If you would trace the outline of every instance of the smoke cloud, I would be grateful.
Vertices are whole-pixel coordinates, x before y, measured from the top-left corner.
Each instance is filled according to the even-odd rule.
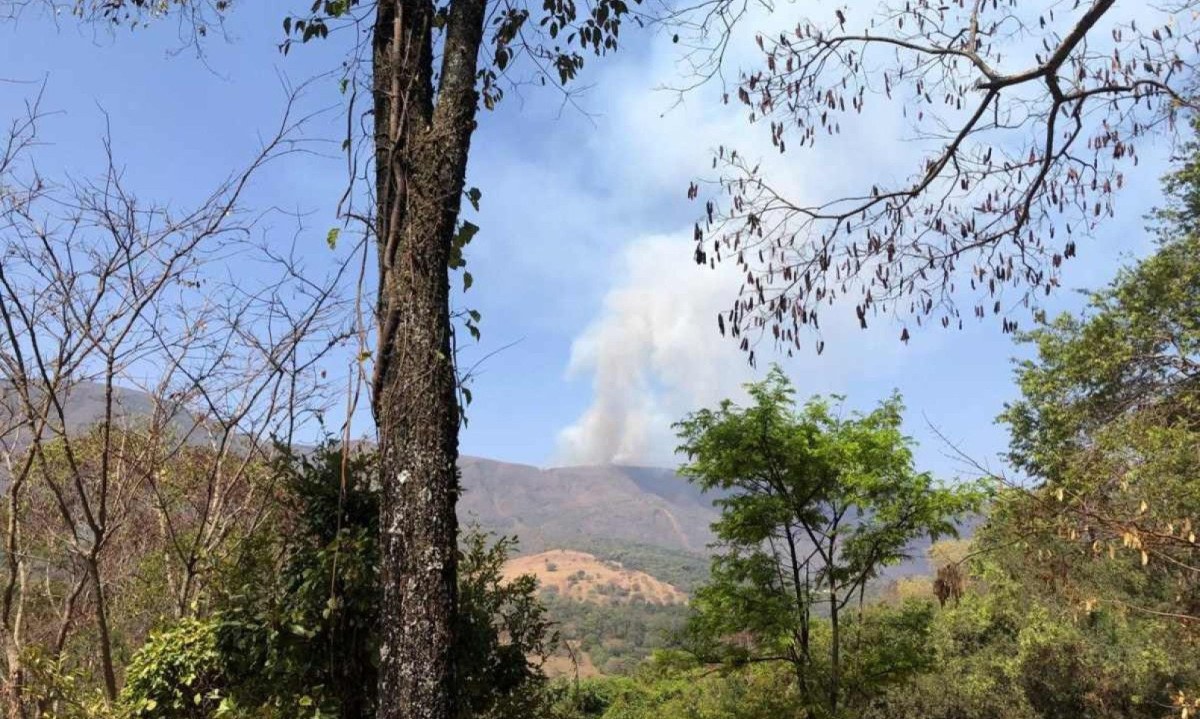
[[[888,366],[898,350],[899,327],[868,333],[859,330],[852,303],[823,311],[820,330],[827,347],[822,357],[811,351],[811,342],[792,360],[772,353],[769,340],[758,350],[759,370],[752,369],[733,339],[719,335],[716,318],[738,296],[742,278],[731,257],[713,269],[696,266],[693,260],[694,243],[691,228],[675,234],[643,236],[626,244],[611,271],[612,280],[597,317],[574,339],[567,372],[570,378],[591,377],[594,398],[584,412],[558,434],[555,463],[576,464],[614,463],[672,465],[677,441],[671,425],[688,413],[726,399],[743,400],[742,384],[761,377],[770,361],[781,361],[801,394],[838,392]],[[678,71],[673,53],[655,55],[649,74],[645,60],[626,66],[616,76],[610,132],[594,140],[597,159],[612,186],[627,189],[618,214],[654,218],[653,227],[661,221],[663,202],[678,201],[681,178],[706,176],[710,155],[700,148],[716,148],[734,140],[743,156],[754,157],[782,195],[801,203],[815,203],[860,189],[868,178],[912,168],[921,148],[895,143],[906,123],[898,108],[886,106],[869,116],[845,118],[846,137],[854,137],[853,147],[831,141],[797,154],[782,155],[770,144],[768,132],[748,131],[742,108],[723,105],[682,106],[664,114],[664,99],[639,90],[650,76],[668,78]],[[758,51],[748,39],[740,50],[757,59]]]
[[[606,295],[600,316],[574,341],[568,371],[569,376],[592,375],[594,401],[574,423],[559,433],[559,461],[570,464],[629,463],[670,464],[676,442],[670,425],[688,412],[742,394],[741,385],[755,376],[733,341],[718,334],[715,316],[728,307],[739,287],[739,278],[732,263],[708,270],[691,262],[693,246],[689,236],[651,236],[627,244],[621,259],[617,283]]]
[[[556,464],[638,464],[669,466],[679,463],[673,452],[678,443],[671,425],[693,410],[713,406],[725,398],[743,402],[745,382],[761,379],[769,362],[780,362],[795,384],[799,399],[814,394],[849,394],[867,407],[894,387],[903,365],[937,349],[937,334],[927,331],[918,346],[907,347],[898,340],[901,327],[877,316],[870,330],[861,330],[852,305],[826,308],[820,336],[826,341],[824,354],[815,353],[812,340],[792,358],[773,352],[769,340],[759,345],[759,369],[752,369],[732,338],[719,336],[716,314],[727,309],[742,285],[735,263],[718,263],[716,270],[697,266],[692,260],[693,244],[689,233],[644,237],[625,246],[598,316],[573,342],[568,371],[569,377],[591,376],[594,397],[584,412],[558,435]]]

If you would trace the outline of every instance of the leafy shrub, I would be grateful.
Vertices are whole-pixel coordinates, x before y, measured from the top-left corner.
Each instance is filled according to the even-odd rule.
[[[37,649],[29,648],[22,655],[22,665],[24,672],[24,700],[38,719],[112,719],[112,713],[101,690],[85,669],[71,666],[68,657],[54,659]]]
[[[377,678],[379,590],[377,535],[378,494],[373,481],[373,458],[358,453],[346,465],[337,446],[323,446],[307,457],[289,459],[277,469],[284,493],[276,536],[256,546],[226,578],[208,620],[185,620],[152,637],[133,658],[122,702],[128,716],[139,719],[291,719],[299,717],[335,717],[357,719],[374,715]],[[538,715],[544,681],[537,659],[550,653],[554,637],[537,596],[536,579],[527,576],[505,583],[501,570],[514,542],[469,529],[460,539],[458,657],[459,698],[463,715],[478,719],[506,719]]]
[[[166,630],[154,633],[133,658],[127,669],[126,682],[120,697],[120,704],[127,716],[160,719],[208,719],[220,710],[229,708],[224,688],[225,659],[218,646],[219,625],[216,621],[187,619]]]

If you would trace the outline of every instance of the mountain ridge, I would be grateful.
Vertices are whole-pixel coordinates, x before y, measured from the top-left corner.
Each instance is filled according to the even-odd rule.
[[[670,469],[619,465],[544,467],[466,455],[459,458],[463,489],[459,504],[460,521],[479,523],[483,528],[519,538],[523,553],[559,548],[586,550],[598,542],[614,541],[653,546],[701,555],[713,538],[708,526],[717,517],[710,502]],[[184,407],[175,402],[158,403],[153,395],[132,387],[113,387],[114,419],[123,423],[166,410],[171,425],[188,441],[201,425]],[[80,434],[104,419],[105,387],[100,383],[83,382],[73,385],[63,398],[63,429],[69,434]],[[13,417],[20,411],[13,388],[0,380],[0,418]]]
[[[706,564],[715,537],[710,526],[720,516],[714,502],[720,494],[704,493],[672,469],[634,465],[576,465],[549,467],[464,455],[459,458],[463,490],[458,503],[459,522],[477,524],[486,530],[517,538],[521,555],[563,549],[589,552],[605,560],[618,560],[635,569],[657,569],[652,576],[672,572],[674,582],[688,583],[704,571],[695,565]],[[64,406],[68,433],[81,431],[102,418],[97,404],[103,397],[103,386],[84,384],[76,386]],[[915,543],[909,551],[912,559],[885,571],[888,578],[928,573],[927,540]],[[136,389],[117,388],[124,420],[157,407],[152,396]],[[0,409],[12,400],[0,382]],[[969,520],[961,526],[969,536],[975,522]],[[182,408],[174,407],[172,420],[178,423]],[[640,567],[632,555],[640,555]]]
[[[539,468],[534,466],[466,456],[460,458],[463,492],[459,502],[460,519],[476,521],[487,528],[520,538],[524,552],[555,548],[586,549],[578,545],[593,539],[620,540],[701,554],[714,539],[709,526],[718,516],[710,501],[671,469],[614,465]]]

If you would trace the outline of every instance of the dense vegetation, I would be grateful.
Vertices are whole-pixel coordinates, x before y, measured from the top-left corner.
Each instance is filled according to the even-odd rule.
[[[553,621],[561,639],[577,651],[585,652],[588,660],[602,673],[608,675],[630,674],[656,650],[666,648],[678,643],[687,621],[688,607],[681,605],[661,605],[635,601],[618,605],[572,600],[542,595],[547,617]]]
[[[141,624],[114,624],[119,646],[137,645],[123,662],[124,688],[111,708],[103,700],[94,662],[84,647],[68,646],[56,657],[30,656],[30,714],[39,717],[135,717],[172,719],[216,717],[363,717],[374,713],[379,645],[378,492],[371,453],[347,452],[330,443],[305,456],[281,455],[262,475],[273,488],[270,520],[239,544],[239,552],[214,567],[201,592],[202,603],[189,607],[182,616],[172,614],[150,582],[158,565],[154,542],[149,540],[144,556],[132,557],[130,572],[146,579],[120,596],[118,617],[142,611]],[[470,528],[463,535],[460,550],[459,689],[464,716],[523,718],[537,713],[545,698],[541,663],[556,639],[530,576],[506,584],[500,574],[513,544]]]

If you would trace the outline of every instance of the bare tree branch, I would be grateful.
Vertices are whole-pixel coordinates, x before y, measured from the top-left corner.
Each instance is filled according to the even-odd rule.
[[[790,352],[815,333],[821,350],[819,314],[838,301],[853,303],[861,326],[881,314],[903,319],[905,341],[909,322],[962,326],[961,302],[967,287],[974,298],[973,316],[1001,315],[1005,332],[1017,327],[1007,312],[1059,287],[1062,264],[1103,220],[1113,215],[1115,194],[1126,183],[1122,166],[1137,162],[1137,145],[1168,136],[1195,110],[1195,70],[1200,51],[1200,34],[1193,1],[1162,7],[1106,0],[1074,4],[1052,0],[1039,3],[917,0],[886,5],[869,17],[862,32],[846,32],[850,10],[837,9],[830,22],[802,21],[793,30],[757,36],[764,66],[742,74],[735,94],[753,122],[766,121],[773,144],[781,153],[841,134],[851,115],[899,111],[914,130],[916,146],[929,151],[905,182],[875,182],[861,191],[817,200],[800,199],[776,186],[757,162],[726,146],[715,152],[714,165],[720,172],[695,233],[699,263],[736,262],[746,279],[740,295],[720,320],[749,352],[765,335]],[[681,13],[691,27],[710,28],[712,17],[740,13],[740,5],[724,0],[692,8],[704,19]],[[693,182],[688,196],[699,199],[702,185]]]

